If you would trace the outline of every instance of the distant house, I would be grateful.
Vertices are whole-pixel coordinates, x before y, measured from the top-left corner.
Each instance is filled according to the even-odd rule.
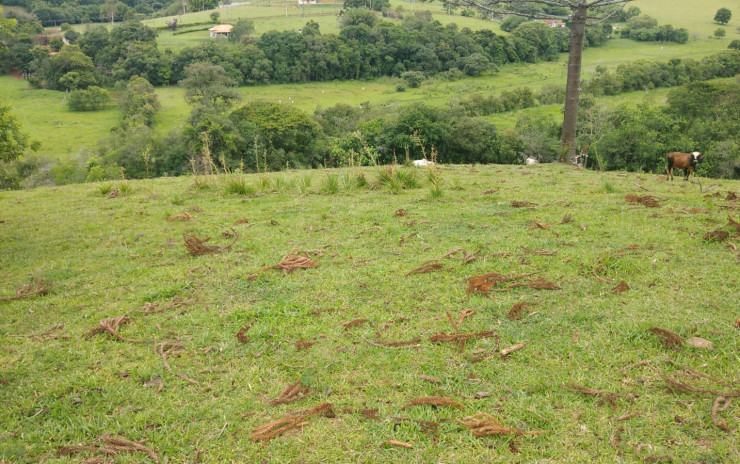
[[[209,29],[210,35],[211,38],[222,37],[228,37],[233,28],[233,25],[225,24],[221,24],[223,25],[218,25],[213,27]]]
[[[548,26],[552,28],[559,27],[566,27],[566,23],[560,21],[549,19],[548,20],[544,20],[544,21]]]

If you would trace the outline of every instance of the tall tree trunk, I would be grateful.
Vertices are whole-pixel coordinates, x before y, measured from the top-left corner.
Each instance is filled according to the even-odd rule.
[[[578,114],[580,87],[580,82],[581,66],[587,11],[587,7],[584,1],[580,6],[574,7],[572,18],[567,81],[566,90],[566,99],[564,109],[564,116],[562,136],[562,146],[567,149],[566,153],[567,159],[571,159],[575,156],[576,146],[576,130]]]

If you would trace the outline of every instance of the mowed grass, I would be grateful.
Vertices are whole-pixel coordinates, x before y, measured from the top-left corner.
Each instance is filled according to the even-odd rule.
[[[736,245],[738,231],[725,226],[728,216],[740,221],[738,201],[725,200],[728,192],[740,193],[740,181],[720,181],[709,196],[700,194],[696,184],[656,176],[584,171],[561,165],[532,166],[442,166],[442,197],[431,198],[426,169],[397,171],[396,178],[415,176],[419,189],[360,188],[356,170],[306,171],[203,179],[184,178],[82,185],[1,193],[0,297],[10,297],[33,277],[52,283],[49,295],[0,303],[0,457],[11,462],[72,463],[97,455],[90,451],[68,456],[58,453],[76,445],[97,445],[104,434],[141,442],[171,462],[373,462],[377,463],[560,462],[740,462],[738,405],[711,415],[716,393],[737,394],[740,331],[732,326],[739,316],[738,252],[723,243],[702,240],[705,233],[721,228]],[[540,278],[561,287],[557,290],[516,287],[486,294],[465,294],[471,276],[495,272],[509,276],[538,273],[517,282]],[[309,417],[304,425],[263,444],[253,441],[251,431],[291,412],[324,404],[333,404],[333,415]],[[456,420],[478,413],[491,414],[505,426],[543,433],[530,436],[475,437]],[[714,349],[666,348],[649,329],[656,327],[712,341]],[[206,245],[228,245],[238,235],[230,251],[200,256],[188,255],[182,239],[186,231],[211,240]],[[272,267],[293,249],[304,250],[319,266],[286,274]],[[117,329],[124,342],[108,334],[93,334],[100,320],[125,315],[131,320]],[[434,334],[493,332],[470,339],[463,347],[429,341]],[[269,405],[287,386],[299,380],[307,395],[293,403]],[[435,396],[459,402],[462,406],[404,406],[416,399]],[[661,208],[649,208],[624,200],[627,194],[658,196]],[[671,392],[663,375],[685,383],[695,392]],[[444,257],[459,247],[476,256],[470,263]],[[144,453],[122,453],[115,462],[150,462]],[[225,194],[232,183],[241,181],[254,195]],[[518,321],[506,316],[515,303],[530,304]],[[408,274],[432,259],[443,267],[428,273]],[[363,168],[366,181],[374,185],[382,168]],[[166,218],[186,211],[194,220],[168,222]],[[524,347],[502,359],[497,351],[518,344]],[[579,386],[597,390],[594,397],[573,391]],[[165,361],[154,349],[175,347]],[[612,290],[623,280],[630,289],[621,293]],[[113,187],[122,193],[114,199],[106,194]],[[411,448],[388,445],[391,440],[407,443]],[[515,207],[512,201],[529,201],[529,207]]]

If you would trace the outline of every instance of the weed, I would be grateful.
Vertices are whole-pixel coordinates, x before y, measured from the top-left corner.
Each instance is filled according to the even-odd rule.
[[[605,192],[610,194],[616,192],[616,190],[614,186],[611,182],[607,181],[605,181],[603,187]]]
[[[327,173],[326,180],[321,190],[324,193],[330,195],[334,195],[338,193],[340,189],[340,184],[338,176],[335,174]]]
[[[228,176],[224,186],[224,190],[226,194],[230,194],[248,196],[254,195],[256,192],[256,188],[250,183],[248,183],[246,177],[239,175],[233,174]]]
[[[178,194],[174,194],[171,199],[171,203],[174,205],[180,206],[184,204],[185,200],[183,196]]]
[[[285,176],[279,175],[274,178],[272,182],[272,186],[273,190],[278,191],[284,191],[291,190],[295,185],[294,181],[290,181],[286,180]]]
[[[309,174],[304,174],[300,179],[298,183],[298,188],[301,194],[306,194],[310,193],[310,191],[312,180],[312,176]]]
[[[97,188],[99,193],[104,196],[109,196],[112,191],[114,187],[112,183],[106,183],[99,185]]]

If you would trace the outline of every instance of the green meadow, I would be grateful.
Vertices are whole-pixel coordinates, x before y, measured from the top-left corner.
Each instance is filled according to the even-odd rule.
[[[438,170],[392,167],[170,178],[0,192],[0,405],[0,461],[13,463],[146,462],[466,463],[473,462],[605,463],[624,462],[740,462],[738,405],[722,398],[740,396],[737,252],[740,181],[703,181],[704,195],[696,182],[666,181],[664,176],[593,172],[555,164],[532,166],[441,166]]]

